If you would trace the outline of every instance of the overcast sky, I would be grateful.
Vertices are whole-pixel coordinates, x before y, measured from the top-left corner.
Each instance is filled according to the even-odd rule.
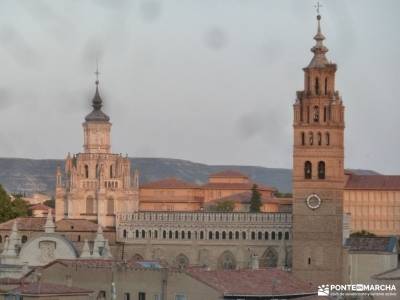
[[[211,164],[240,164],[290,168],[292,164],[292,108],[296,91],[303,88],[303,68],[310,62],[316,29],[314,1],[212,0],[72,1],[29,1],[1,0],[0,5],[0,157],[63,158],[67,152],[81,152],[83,140],[81,124],[86,114],[90,112],[90,102],[94,92],[96,55],[100,62],[100,87],[106,113],[111,116],[113,151],[127,153],[133,157],[164,157],[184,159]],[[322,29],[329,49],[328,58],[338,64],[337,87],[341,93],[346,107],[346,167],[372,169],[389,174],[400,174],[400,99],[399,94],[400,82],[400,1],[322,1]]]

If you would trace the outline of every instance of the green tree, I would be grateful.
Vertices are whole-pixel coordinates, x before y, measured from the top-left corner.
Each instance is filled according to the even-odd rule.
[[[18,217],[31,215],[31,211],[30,211],[28,203],[20,196],[18,196],[11,202],[12,208],[12,210],[13,218]]]
[[[43,204],[49,207],[54,208],[55,208],[55,200],[53,196],[52,198],[43,202]]]
[[[261,204],[262,206],[261,198],[261,194],[258,190],[258,187],[255,183],[252,187],[252,193],[250,203],[250,212],[260,212]]]
[[[4,189],[0,183],[0,222],[4,222],[8,220],[13,218],[12,204],[11,199],[7,192]]]
[[[217,204],[208,206],[207,209],[207,211],[214,212],[231,212],[234,210],[234,206],[235,206],[234,202],[229,200],[225,200],[227,201],[218,202]]]

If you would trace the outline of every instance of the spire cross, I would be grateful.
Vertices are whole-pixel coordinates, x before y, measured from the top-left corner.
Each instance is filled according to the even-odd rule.
[[[317,9],[316,10],[318,15],[320,14],[320,8],[323,7],[322,4],[319,3],[319,0],[316,5],[313,6]]]
[[[99,76],[100,72],[98,70],[98,60],[96,57],[96,71],[94,73],[96,76],[96,80],[95,82],[97,86],[99,83]]]

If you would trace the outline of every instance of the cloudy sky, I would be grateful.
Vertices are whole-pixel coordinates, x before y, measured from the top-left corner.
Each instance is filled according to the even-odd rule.
[[[303,75],[302,69],[310,60],[316,26],[314,1],[179,0],[95,1],[29,1],[1,0],[0,5],[0,157],[63,158],[67,152],[81,152],[83,141],[81,123],[89,110],[94,88],[96,57],[100,60],[100,86],[105,108],[113,124],[113,150],[138,157],[171,157],[212,164],[242,164],[272,167],[291,167],[292,135],[292,107],[296,90],[302,89]],[[390,174],[400,174],[400,96],[400,34],[399,1],[340,1],[322,1],[322,30],[327,38],[328,58],[338,64],[337,84],[346,106],[346,165],[350,168],[367,168]]]

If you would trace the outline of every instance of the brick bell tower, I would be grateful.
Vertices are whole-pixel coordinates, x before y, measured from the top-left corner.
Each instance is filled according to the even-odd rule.
[[[298,91],[294,107],[293,189],[293,274],[300,278],[314,284],[328,284],[341,282],[343,278],[343,247],[342,249],[344,170],[344,108],[341,97],[335,89],[335,76],[337,65],[328,61],[325,54],[329,51],[323,44],[324,36],[321,31],[320,21],[322,16],[317,15],[318,26],[317,33],[314,38],[316,44],[311,50],[314,55],[308,66],[304,68],[304,90]]]

